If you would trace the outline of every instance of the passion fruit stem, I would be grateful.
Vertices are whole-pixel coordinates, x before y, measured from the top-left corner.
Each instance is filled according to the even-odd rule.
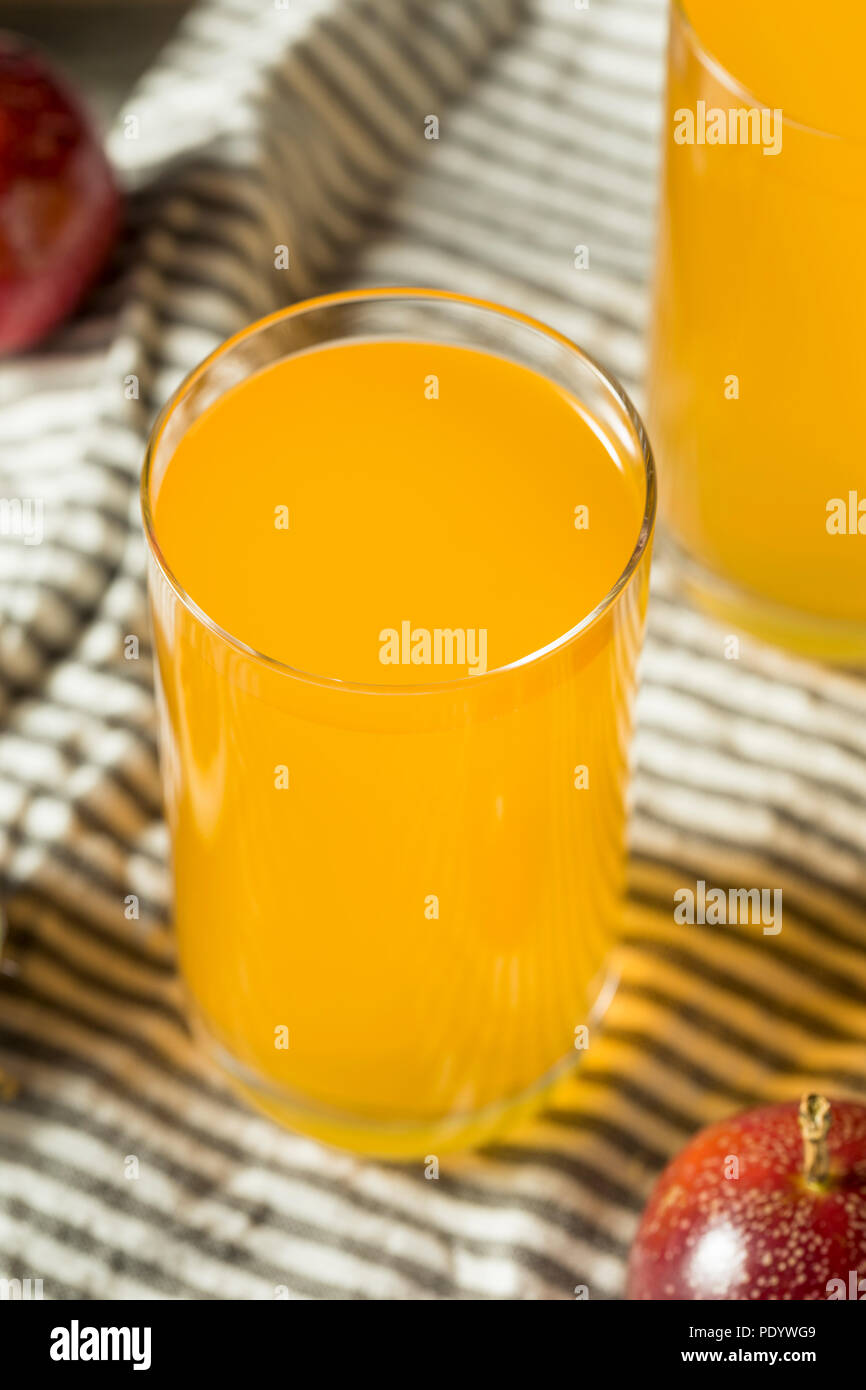
[[[803,1140],[804,1177],[808,1186],[817,1188],[826,1186],[829,1176],[829,1156],[827,1138],[832,1116],[830,1102],[821,1094],[805,1094],[800,1101],[798,1120]]]

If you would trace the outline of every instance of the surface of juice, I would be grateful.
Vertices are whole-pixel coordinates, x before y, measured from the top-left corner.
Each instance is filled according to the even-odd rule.
[[[820,7],[811,0],[698,0],[681,0],[681,6],[703,48],[760,104],[781,108],[788,120],[829,133],[846,134],[862,141],[866,136],[862,89],[862,57],[866,43],[866,7],[858,0],[837,0]]]
[[[753,601],[772,617],[770,636],[784,634],[819,654],[861,658],[866,654],[866,455],[860,446],[862,383],[866,369],[866,264],[859,248],[866,206],[866,128],[859,80],[866,11],[859,1],[821,8],[805,1],[685,0],[691,32],[674,16],[669,73],[665,168],[649,389],[649,424],[659,463],[663,513],[668,529],[690,558],[741,594],[743,625],[754,625]],[[763,106],[782,113],[759,141],[687,141],[681,114],[701,104],[705,113]],[[714,61],[705,62],[692,43],[693,34]]]
[[[633,660],[646,594],[642,580],[622,609],[541,660],[500,671],[559,639],[601,601],[629,562],[640,528],[645,496],[572,397],[537,373],[480,350],[424,342],[360,341],[308,351],[270,365],[220,397],[181,436],[155,494],[155,533],[167,566],[202,612],[269,663],[224,643],[155,577],[153,604],[161,677],[163,765],[174,856],[176,920],[182,966],[195,1009],[223,1060],[280,1117],[341,1143],[400,1153],[485,1110],[509,1104],[568,1057],[597,997],[621,888],[624,783]]]

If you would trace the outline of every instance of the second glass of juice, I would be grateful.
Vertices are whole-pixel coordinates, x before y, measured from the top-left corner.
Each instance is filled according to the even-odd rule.
[[[293,1128],[356,1150],[399,1158],[479,1141],[534,1104],[590,1043],[610,987],[606,965],[621,909],[631,708],[646,600],[655,493],[652,459],[640,421],[618,385],[565,338],[515,313],[437,291],[365,291],[306,302],[253,326],[221,348],[183,384],[156,424],[142,482],[158,677],[164,795],[172,842],[176,930],[191,1011],[205,1043],[235,1085],[264,1110]]]
[[[862,247],[866,194],[866,129],[861,90],[866,7],[858,0],[818,8],[809,0],[674,0],[671,17],[663,190],[647,415],[659,463],[663,522],[679,553],[681,569],[699,598],[730,623],[814,656],[857,664],[866,663],[866,454],[862,446],[862,383],[866,374],[866,267]]]

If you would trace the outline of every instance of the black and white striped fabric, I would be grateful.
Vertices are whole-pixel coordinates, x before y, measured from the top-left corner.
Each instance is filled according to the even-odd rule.
[[[748,1104],[796,1096],[807,1085],[857,1097],[866,1093],[866,689],[862,682],[743,642],[735,660],[725,632],[681,603],[662,557],[656,568],[635,750],[632,889],[619,989],[602,1035],[550,1110],[489,1152],[443,1161],[437,1182],[419,1168],[363,1162],[279,1130],[229,1096],[189,1040],[175,978],[155,747],[136,480],[149,419],[184,372],[239,325],[295,297],[352,282],[442,285],[523,308],[576,338],[640,395],[664,65],[664,0],[324,0],[203,0],[127,102],[111,135],[111,152],[130,193],[130,225],[114,271],[81,316],[44,350],[0,368],[0,495],[43,500],[43,544],[0,543],[0,815],[8,941],[0,987],[0,1066],[20,1087],[0,1108],[0,1277],[42,1278],[46,1298],[343,1298],[571,1298],[580,1284],[596,1299],[622,1297],[625,1255],[653,1175],[698,1126]],[[672,894],[695,881],[783,888],[784,930],[675,925]],[[273,269],[278,245],[290,248],[290,269]],[[424,139],[425,117],[437,115],[440,139]],[[589,247],[589,268],[575,269],[575,245]]]

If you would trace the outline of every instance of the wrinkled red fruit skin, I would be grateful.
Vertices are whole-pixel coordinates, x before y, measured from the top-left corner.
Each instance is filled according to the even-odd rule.
[[[87,114],[68,86],[52,71],[41,54],[16,36],[0,32],[0,355],[18,351],[37,342],[73,308],[102,267],[113,242],[119,218],[119,198],[111,170]]]
[[[802,1178],[803,1155],[796,1103],[780,1104],[751,1111],[702,1131],[666,1168],[651,1195],[630,1254],[626,1297],[635,1300],[825,1300],[839,1288],[827,1287],[831,1278],[843,1279],[849,1299],[851,1271],[864,1283],[854,1297],[866,1298],[866,1106],[832,1101],[832,1121],[828,1138],[832,1179],[826,1193],[809,1190]],[[725,1178],[727,1156],[739,1159],[739,1178]]]

